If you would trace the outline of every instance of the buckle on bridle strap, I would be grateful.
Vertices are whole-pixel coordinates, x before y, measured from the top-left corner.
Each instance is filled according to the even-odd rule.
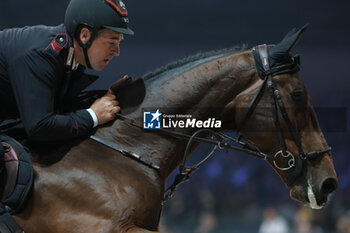
[[[285,171],[286,171],[296,166],[296,161],[295,154],[294,156],[291,152],[287,151],[285,153],[281,150],[274,155],[274,159],[273,162],[274,166],[280,170]],[[276,161],[280,155],[282,157],[285,159],[290,158],[287,163],[289,165],[286,167],[280,167],[277,163]]]

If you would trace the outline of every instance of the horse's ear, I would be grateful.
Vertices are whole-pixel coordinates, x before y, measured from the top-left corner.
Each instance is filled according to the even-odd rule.
[[[287,39],[294,34],[295,34],[295,33],[297,30],[297,28],[295,27],[289,31],[284,37],[281,42],[282,42]]]
[[[310,24],[307,24],[303,26],[303,27],[296,31],[296,29],[294,28],[286,34],[286,35],[283,39],[276,47],[279,47],[280,50],[288,53],[293,49],[300,39],[302,35],[305,31],[309,25]]]

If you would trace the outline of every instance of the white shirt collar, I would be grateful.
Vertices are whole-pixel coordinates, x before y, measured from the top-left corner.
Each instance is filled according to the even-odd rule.
[[[76,70],[78,68],[79,64],[80,63],[76,63],[75,59],[73,57],[73,63],[71,67],[71,70]]]

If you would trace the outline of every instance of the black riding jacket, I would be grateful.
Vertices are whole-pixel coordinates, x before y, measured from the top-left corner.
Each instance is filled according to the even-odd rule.
[[[20,117],[22,121],[29,138],[36,140],[61,140],[86,135],[93,129],[93,120],[90,114],[84,109],[71,112],[65,112],[76,99],[76,97],[80,92],[94,81],[98,77],[84,74],[84,67],[79,65],[76,70],[72,70],[71,66],[67,65],[68,49],[73,46],[72,40],[67,34],[64,25],[50,27],[41,25],[21,28],[6,29],[0,32],[0,122],[4,120]],[[81,107],[87,108],[90,106],[82,106]]]

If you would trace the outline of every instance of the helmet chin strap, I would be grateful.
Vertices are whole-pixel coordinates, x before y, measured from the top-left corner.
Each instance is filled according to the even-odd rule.
[[[91,35],[90,39],[84,44],[81,40],[80,37],[77,38],[78,44],[82,47],[85,61],[86,64],[89,69],[93,69],[91,65],[90,60],[88,54],[88,50],[91,46],[93,41],[97,38],[98,34],[98,29],[94,28],[91,31],[90,29]]]

